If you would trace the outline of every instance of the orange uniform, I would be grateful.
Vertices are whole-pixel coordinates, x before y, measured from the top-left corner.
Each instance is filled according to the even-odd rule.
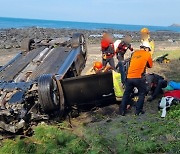
[[[146,67],[147,67],[151,68],[152,66],[152,60],[150,52],[143,50],[138,50],[134,52],[131,59],[130,64],[128,71],[128,75],[127,76],[128,79],[135,78],[141,78],[143,73],[145,72]]]

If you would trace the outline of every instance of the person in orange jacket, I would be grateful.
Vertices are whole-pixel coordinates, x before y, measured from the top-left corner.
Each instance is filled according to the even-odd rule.
[[[144,43],[140,46],[140,50],[135,51],[132,55],[129,68],[128,70],[127,79],[125,87],[126,87],[125,90],[120,107],[120,115],[125,116],[128,102],[130,100],[130,96],[133,92],[133,89],[136,87],[138,90],[138,100],[136,104],[136,110],[135,115],[144,114],[143,107],[146,91],[146,86],[144,75],[147,67],[151,68],[153,63],[152,60],[150,52],[151,51],[151,47],[149,43],[147,42],[142,42]]]
[[[109,62],[109,64],[115,71],[115,65],[114,58],[113,58],[115,54],[113,40],[111,36],[109,35],[111,34],[105,33],[104,32],[103,37],[101,41],[102,58],[103,67],[107,67],[106,66]]]

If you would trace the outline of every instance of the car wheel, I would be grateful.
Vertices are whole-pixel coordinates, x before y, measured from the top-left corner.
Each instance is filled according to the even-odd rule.
[[[38,89],[39,101],[41,106],[45,113],[49,113],[55,111],[60,111],[61,115],[63,114],[64,110],[64,96],[60,81],[55,79],[56,78],[51,75],[47,74],[48,75],[43,75],[39,77],[38,82]]]
[[[82,54],[85,55],[86,55],[87,51],[86,39],[85,38],[83,34],[79,33],[75,33],[75,35],[74,33],[71,40],[71,44],[72,48],[76,48],[80,46]]]
[[[26,39],[22,40],[21,45],[21,49],[22,51],[27,52],[31,50],[31,46],[34,42],[34,40],[33,39],[25,38]]]

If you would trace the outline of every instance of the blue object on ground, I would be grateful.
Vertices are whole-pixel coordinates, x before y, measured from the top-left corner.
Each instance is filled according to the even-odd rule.
[[[180,90],[180,82],[178,82],[170,81],[169,84],[172,88],[176,90]]]

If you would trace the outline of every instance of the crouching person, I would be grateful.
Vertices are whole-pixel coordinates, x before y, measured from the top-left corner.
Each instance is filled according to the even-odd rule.
[[[111,34],[105,33],[104,32],[103,37],[101,41],[102,57],[103,68],[104,67],[106,67],[109,62],[109,64],[115,71],[115,65],[114,58],[113,58],[115,53],[114,49],[113,40],[111,36],[109,35]]]
[[[96,74],[105,72],[112,71],[113,70],[111,66],[109,66],[103,67],[103,64],[102,63],[97,61],[96,63],[95,61],[93,67],[91,71],[92,73],[90,74]]]
[[[108,72],[112,72],[113,80],[114,91],[115,93],[116,99],[117,101],[121,101],[122,100],[123,92],[124,94],[124,89],[122,87],[121,78],[121,74],[117,72],[116,72],[112,69],[113,68],[109,66],[103,67],[103,64],[102,63],[97,61],[98,62],[94,62],[93,66],[90,71],[87,72],[86,75],[94,74],[98,74]]]
[[[167,81],[161,76],[157,74],[151,73],[153,74],[146,74],[147,91],[147,93],[151,96],[146,100],[150,102],[157,98],[157,96],[163,93],[163,90],[161,90],[167,86]]]
[[[144,114],[143,107],[146,91],[146,87],[144,75],[146,68],[147,67],[151,68],[152,66],[152,62],[151,53],[150,55],[151,48],[148,42],[144,42],[140,47],[140,50],[135,51],[132,56],[131,58],[130,65],[128,71],[126,85],[125,91],[123,96],[121,105],[120,106],[120,115],[125,116],[128,102],[130,101],[130,97],[133,92],[134,87],[136,87],[138,90],[138,100],[136,104],[136,110],[135,115]]]

